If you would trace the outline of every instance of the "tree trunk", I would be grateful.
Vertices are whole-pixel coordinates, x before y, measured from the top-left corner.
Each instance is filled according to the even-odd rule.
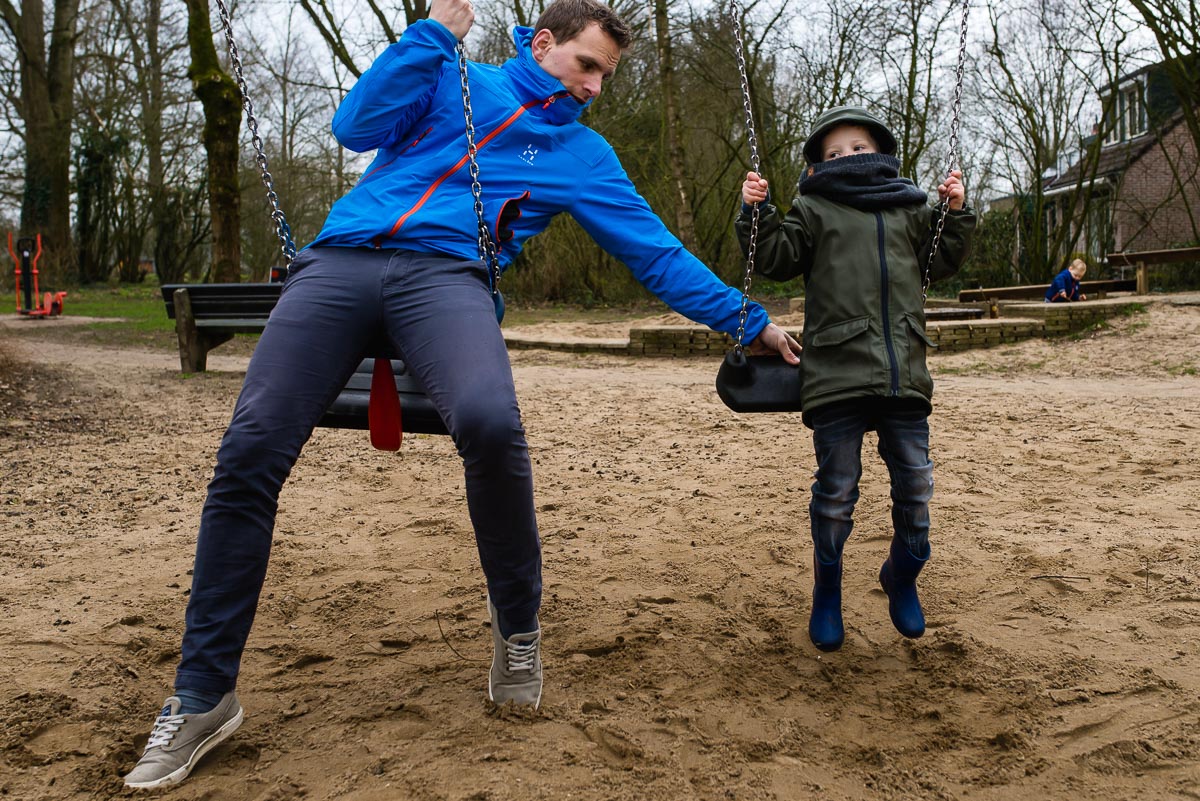
[[[238,181],[238,139],[241,123],[241,105],[239,89],[233,79],[221,69],[213,39],[207,0],[186,0],[188,11],[188,39],[192,61],[188,73],[195,94],[201,102],[205,117],[203,136],[208,165],[209,202],[212,225],[212,264],[211,277],[214,282],[239,282],[241,273],[240,200]]]
[[[176,240],[180,234],[171,228],[179,222],[170,212],[165,182],[163,128],[164,98],[163,52],[158,45],[162,22],[162,0],[148,0],[144,25],[146,45],[144,54],[148,68],[143,87],[143,121],[147,162],[147,189],[151,204],[152,231],[154,238],[153,253],[156,274],[163,275],[160,271],[177,272],[176,265],[160,264],[160,260],[172,258],[168,251],[159,242],[163,239]]]
[[[70,203],[71,127],[73,115],[74,45],[80,0],[55,0],[48,54],[45,43],[45,10],[43,0],[23,0],[20,14],[9,0],[0,0],[0,13],[15,38],[21,81],[21,115],[25,125],[25,147],[24,187],[20,223],[23,235],[42,235],[43,255],[40,269],[54,280],[64,278],[74,265],[70,223]]]
[[[680,134],[681,121],[679,111],[679,102],[675,85],[673,54],[670,36],[667,0],[655,0],[655,27],[661,79],[660,87],[664,111],[664,127],[667,143],[667,158],[676,195],[676,228],[680,240],[689,251],[695,252],[697,243],[694,218],[685,186],[684,154]]]

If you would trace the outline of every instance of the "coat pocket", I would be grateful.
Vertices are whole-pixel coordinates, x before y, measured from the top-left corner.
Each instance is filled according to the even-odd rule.
[[[872,334],[872,322],[869,315],[825,326],[806,338],[802,367],[804,374],[804,403],[871,385],[887,373],[881,354],[882,348],[877,347],[880,337]]]
[[[867,331],[870,324],[870,316],[865,316],[827,326],[821,329],[813,334],[811,344],[815,347],[827,347],[841,344]]]
[[[927,334],[924,327],[914,315],[906,313],[904,316],[913,334],[919,339],[929,348],[937,348],[939,347]]]
[[[937,348],[937,344],[930,339],[919,319],[914,315],[906,313],[904,319],[910,335],[907,339],[907,380],[911,388],[927,398],[931,397],[933,389],[933,383],[926,362],[926,353],[928,349]]]

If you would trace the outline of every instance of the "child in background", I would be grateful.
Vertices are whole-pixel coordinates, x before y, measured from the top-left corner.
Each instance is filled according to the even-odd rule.
[[[775,280],[805,277],[803,344],[803,422],[812,429],[817,464],[810,505],[811,529],[815,547],[813,604],[809,624],[810,637],[819,650],[834,651],[845,641],[841,604],[842,552],[853,526],[852,515],[858,498],[863,435],[870,430],[878,431],[878,450],[890,473],[894,536],[878,578],[888,596],[891,621],[904,637],[921,637],[926,623],[914,583],[929,558],[929,504],[933,488],[928,421],[933,386],[926,364],[926,348],[934,346],[924,331],[923,293],[930,250],[941,213],[912,181],[900,177],[895,138],[881,120],[860,107],[840,106],[822,114],[803,147],[808,166],[787,216],[768,203],[761,211],[756,271]],[[949,208],[929,278],[935,280],[954,274],[966,257],[977,216],[966,206],[960,171],[954,171],[937,189]],[[767,181],[751,171],[743,185],[743,208],[735,226],[744,251],[748,248],[751,204],[769,201]]]
[[[1086,300],[1086,295],[1081,292],[1080,282],[1087,269],[1086,263],[1080,259],[1075,259],[1070,265],[1059,273],[1052,282],[1045,295],[1045,301],[1050,303],[1059,302],[1072,302]]]

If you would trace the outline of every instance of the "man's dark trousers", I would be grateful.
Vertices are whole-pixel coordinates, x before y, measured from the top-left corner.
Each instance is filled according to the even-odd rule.
[[[486,270],[481,261],[406,251],[322,247],[301,251],[251,360],[231,422],[223,438],[202,516],[176,688],[223,693],[233,689],[265,576],[280,489],[323,412],[346,384],[369,343],[383,332],[389,337],[444,419],[464,463],[467,500],[490,597],[503,617],[511,621],[531,619],[537,613],[541,592],[541,557],[534,510],[531,467],[508,358],[492,299]]]

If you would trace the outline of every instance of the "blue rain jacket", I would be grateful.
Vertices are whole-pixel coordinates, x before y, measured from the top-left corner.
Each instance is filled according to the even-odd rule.
[[[638,193],[606,139],[577,121],[585,106],[571,97],[561,82],[546,73],[531,55],[532,28],[516,27],[513,36],[518,55],[499,67],[469,62],[469,83],[485,218],[498,249],[502,269],[510,265],[528,238],[544,230],[557,213],[569,212],[598,244],[626,265],[646,288],[681,314],[723,332],[736,333],[742,294],[724,283],[681,245]],[[413,24],[377,58],[344,99],[333,118],[332,131],[342,146],[358,152],[379,151],[359,183],[333,206],[313,246],[378,247],[441,253],[468,259],[478,259],[477,222],[468,163],[461,86],[454,35],[440,23],[424,19]],[[769,321],[764,309],[751,302],[744,341],[754,340]]]

